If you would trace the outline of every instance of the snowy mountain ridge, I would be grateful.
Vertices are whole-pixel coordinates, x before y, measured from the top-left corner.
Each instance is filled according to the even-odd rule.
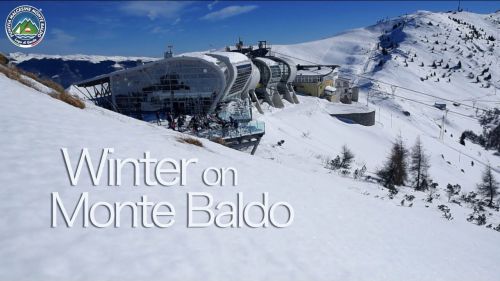
[[[160,58],[146,57],[139,57],[117,56],[89,55],[80,54],[68,55],[57,55],[39,54],[16,52],[12,53],[9,53],[8,56],[17,63],[21,63],[25,61],[36,59],[36,60],[47,59],[61,59],[64,61],[86,61],[94,63],[97,63],[105,61],[113,61],[117,62],[128,61],[141,61],[146,62],[158,60]]]
[[[494,65],[490,70],[496,79],[493,83],[499,88],[499,69],[497,61],[500,54],[498,43],[498,32],[500,21],[500,13],[483,15],[465,12],[457,13],[436,13],[421,11],[416,13],[382,21],[372,26],[347,31],[333,37],[316,41],[292,45],[273,45],[273,51],[278,54],[288,55],[299,63],[312,62],[334,64],[339,64],[346,73],[368,75],[375,78],[385,78],[392,82],[398,82],[404,86],[408,81],[399,80],[406,77],[401,72],[417,79],[429,75],[427,66],[442,59],[444,64],[449,63],[450,68],[460,61],[465,62],[464,69],[472,71],[484,65]],[[477,28],[479,34],[475,37],[469,37],[472,30],[469,24]],[[424,62],[425,68],[411,67]],[[424,84],[433,84],[431,88],[436,86],[430,81]],[[492,36],[495,40],[488,40],[488,36]],[[410,61],[415,54],[419,56]],[[409,84],[418,84],[413,81]],[[385,52],[381,53],[384,46]]]

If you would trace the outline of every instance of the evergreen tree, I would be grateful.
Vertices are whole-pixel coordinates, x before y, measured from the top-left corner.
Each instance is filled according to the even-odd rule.
[[[489,200],[488,204],[491,208],[493,205],[493,201],[494,197],[498,194],[499,184],[494,177],[492,171],[491,165],[489,163],[483,173],[482,180],[482,182],[477,186],[478,188],[478,193],[482,195],[488,199]]]
[[[361,169],[360,169],[358,174],[360,178],[363,178],[367,170],[366,165],[363,165]]]
[[[466,133],[464,132],[463,132],[460,137],[459,142],[461,145],[465,146]]]
[[[354,159],[354,155],[350,149],[345,145],[343,145],[342,148],[340,155],[338,155],[332,160],[327,161],[326,168],[333,170],[337,170],[342,169],[341,173],[346,174],[348,174],[351,167],[351,165]]]
[[[483,131],[481,135],[476,137],[475,141],[486,148],[487,149],[495,149],[500,153],[500,109],[494,108],[496,109],[486,111],[480,118],[480,123],[483,127]],[[471,141],[474,141],[472,138]]]
[[[496,127],[492,129],[488,132],[486,133],[484,133],[484,135],[486,139],[486,143],[485,147],[488,149],[494,148],[495,150],[496,148],[499,153],[500,151],[500,122]]]
[[[403,141],[400,135],[393,144],[391,151],[383,167],[378,171],[377,170],[377,175],[381,178],[384,186],[392,189],[396,186],[404,185],[406,181],[408,176],[407,171],[408,166],[407,162],[408,152],[404,145]]]
[[[332,170],[336,170],[340,168],[340,166],[341,160],[339,155],[337,155],[333,160],[329,160],[327,163],[327,168]]]
[[[449,184],[447,184],[446,191],[448,199],[448,202],[450,202],[451,198],[455,195],[459,195],[459,194],[461,190],[461,186],[457,184],[453,185]]]
[[[341,159],[340,168],[344,169],[348,169],[347,170],[351,168],[351,165],[354,159],[354,155],[350,149],[345,145],[343,145],[342,148],[341,155]]]
[[[410,158],[410,172],[414,178],[412,184],[415,190],[422,191],[427,188],[428,178],[428,170],[430,166],[429,161],[429,157],[425,153],[420,137],[417,137],[416,142],[412,149]]]

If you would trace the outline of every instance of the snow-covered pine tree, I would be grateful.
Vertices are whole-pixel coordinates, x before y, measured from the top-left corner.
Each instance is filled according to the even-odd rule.
[[[392,189],[395,186],[399,186],[404,185],[407,179],[408,175],[407,171],[408,165],[407,161],[408,153],[407,149],[405,148],[401,135],[394,142],[390,153],[384,165],[381,169],[377,171],[377,175],[381,178],[384,186]]]
[[[341,160],[339,155],[338,155],[332,160],[327,161],[326,169],[327,168],[331,170],[338,170],[340,167]]]
[[[363,178],[367,170],[366,165],[363,165],[361,169],[360,169],[358,174],[359,176],[359,178]]]
[[[412,186],[418,191],[422,191],[427,189],[428,177],[428,170],[430,166],[429,162],[429,158],[426,154],[420,138],[421,137],[417,137],[415,144],[412,148],[410,158],[410,166],[409,170],[413,178]]]
[[[342,148],[340,155],[338,155],[332,160],[328,160],[326,166],[326,168],[333,170],[339,170],[341,169],[342,174],[347,174],[351,173],[349,171],[351,167],[351,165],[354,159],[354,155],[350,149],[345,145],[343,145]]]
[[[340,154],[341,158],[340,168],[349,170],[354,159],[354,155],[350,149],[345,145],[342,146],[341,155]]]
[[[488,164],[485,169],[482,176],[482,182],[477,186],[478,188],[478,193],[485,197],[489,200],[488,205],[488,206],[493,207],[493,200],[496,195],[498,195],[499,184],[494,177],[491,166],[488,162]]]
[[[448,198],[448,202],[450,202],[451,198],[455,195],[457,195],[459,194],[461,190],[461,186],[458,184],[452,185],[448,183],[446,189],[446,193]]]

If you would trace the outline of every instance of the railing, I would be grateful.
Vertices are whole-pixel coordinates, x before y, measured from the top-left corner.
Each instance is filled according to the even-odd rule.
[[[214,139],[220,138],[221,139],[228,139],[241,137],[261,134],[265,134],[265,123],[260,121],[251,121],[247,123],[238,123],[238,127],[236,128],[231,125],[224,127],[216,128],[200,131],[194,134],[198,136],[203,138]]]
[[[251,112],[248,110],[238,109],[231,112],[227,111],[221,112],[217,115],[222,119],[228,121],[232,118],[235,120],[251,120],[252,118]]]
[[[244,101],[232,103],[228,105],[216,115],[224,121],[236,120],[240,121],[242,123],[252,120],[251,105],[247,100]]]

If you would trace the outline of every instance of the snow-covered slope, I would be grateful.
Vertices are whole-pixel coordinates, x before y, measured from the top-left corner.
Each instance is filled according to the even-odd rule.
[[[478,227],[461,219],[446,221],[439,216],[434,205],[426,209],[422,203],[410,208],[397,207],[392,201],[359,194],[358,189],[379,190],[376,185],[321,172],[316,173],[238,152],[204,140],[204,148],[176,142],[177,133],[91,106],[84,110],[77,109],[0,75],[1,92],[0,117],[2,121],[0,174],[2,184],[0,257],[2,261],[0,279],[75,280],[103,279],[242,280],[302,280],[307,279],[330,280],[373,280],[402,279],[408,280],[469,279],[494,280],[498,274],[498,233]],[[239,187],[205,188],[199,179],[191,176],[186,187],[133,187],[131,175],[127,174],[121,187],[91,186],[85,170],[81,181],[75,188],[69,185],[60,150],[66,146],[75,161],[82,147],[88,147],[94,156],[100,155],[100,148],[113,147],[115,156],[140,158],[145,150],[156,158],[198,158],[200,163],[192,167],[191,174],[198,174],[207,166],[236,167],[239,172]],[[151,201],[171,201],[179,211],[174,226],[166,229],[127,228],[50,228],[50,193],[56,191],[68,203],[75,202],[81,192],[89,192],[91,201],[139,201],[142,194],[146,194]],[[250,229],[186,228],[185,202],[187,191],[208,191],[218,201],[235,199],[237,192],[244,192],[245,200],[259,200],[262,192],[269,192],[271,202],[287,201],[295,208],[295,220],[289,228]],[[106,216],[100,208],[97,216]],[[268,129],[277,126],[270,122]],[[253,218],[260,216],[251,212]],[[293,116],[304,116],[299,112]]]
[[[425,104],[433,104],[437,99],[401,89],[396,89],[397,98],[372,91],[368,105],[377,110],[377,125],[369,127],[344,123],[328,115],[326,100],[300,96],[300,105],[286,104],[284,109],[265,108],[265,114],[255,117],[266,122],[266,132],[255,157],[203,140],[204,148],[177,142],[178,133],[126,117],[89,104],[85,110],[77,109],[0,75],[0,120],[2,124],[0,138],[0,179],[2,183],[0,215],[0,280],[87,280],[91,279],[252,280],[495,280],[500,273],[498,267],[500,239],[498,232],[466,221],[472,209],[447,202],[443,189],[447,183],[460,184],[465,192],[474,190],[486,161],[500,168],[499,157],[468,141],[465,146],[458,144],[459,134],[466,129],[481,131],[473,109],[468,107],[476,97],[476,106],[492,108],[499,101],[492,86],[485,88],[484,74],[479,84],[466,77],[471,70],[476,75],[484,70],[482,64],[489,64],[490,85],[498,82],[500,71],[495,61],[499,48],[467,57],[472,43],[487,51],[488,44],[481,39],[458,45],[460,30],[466,28],[447,16],[471,23],[495,37],[498,15],[452,14],[422,12],[410,16],[402,30],[392,29],[399,19],[344,33],[329,39],[290,46],[273,46],[274,51],[308,61],[341,64],[349,74],[358,74],[463,103],[457,107],[448,102],[448,108],[460,114],[447,113],[445,138],[439,141],[439,132],[443,111],[407,100],[413,99]],[[199,158],[186,187],[132,187],[132,174],[125,174],[122,187],[92,186],[84,170],[82,181],[74,188],[69,185],[60,148],[67,147],[74,161],[82,148],[87,146],[96,158],[102,148],[113,147],[117,158],[141,158],[146,150],[155,158]],[[393,200],[388,199],[388,191],[377,184],[331,173],[323,167],[325,159],[334,157],[345,143],[356,154],[355,168],[366,164],[371,173],[384,162],[392,141],[400,133],[409,146],[420,136],[427,151],[431,156],[431,177],[440,184],[437,193],[442,195],[431,203],[425,201],[426,194],[403,186]],[[58,192],[64,200],[73,206],[81,192],[89,192],[91,201],[138,201],[145,193],[152,202],[167,201],[175,205],[177,213],[175,226],[164,229],[129,228],[50,228],[50,192]],[[287,201],[295,208],[295,220],[289,228],[250,229],[186,228],[186,192],[203,191],[211,193],[216,201],[236,201],[236,192],[244,192],[245,202],[260,200],[262,192],[269,192],[270,202]],[[235,187],[205,187],[197,175],[209,166],[238,168],[239,185]],[[385,55],[376,47],[384,28],[398,45]],[[465,52],[437,51],[445,45],[433,44],[435,32],[439,41],[448,36],[447,46],[460,47]],[[460,59],[463,67],[453,72],[430,64],[441,59],[451,67]],[[442,204],[448,205],[454,220],[445,220],[438,208]],[[500,223],[498,212],[491,211],[487,221],[495,226]],[[442,73],[451,74],[449,83],[445,81],[434,82]],[[379,83],[379,90],[391,92],[390,86]],[[365,103],[367,89],[362,89],[360,101]],[[438,74],[424,81],[419,80],[434,71]],[[407,199],[406,195],[415,195],[410,208]],[[358,83],[364,85],[370,80],[362,79]],[[408,67],[403,66],[406,55]],[[415,53],[414,62],[408,61]],[[253,219],[260,215],[251,213]]]
[[[376,110],[376,125],[370,128],[345,124],[328,116],[324,109],[327,102],[302,96],[300,106],[289,105],[283,110],[270,109],[261,119],[265,120],[268,128],[279,128],[276,132],[268,129],[264,144],[268,148],[260,149],[258,154],[265,158],[271,158],[304,168],[321,169],[321,160],[338,155],[341,145],[346,144],[353,149],[360,164],[365,163],[370,171],[375,171],[384,160],[392,141],[400,134],[409,146],[413,144],[417,136],[421,136],[425,147],[431,155],[431,175],[442,187],[449,183],[462,185],[463,190],[474,191],[485,163],[490,162],[496,170],[500,172],[500,159],[491,152],[469,142],[464,147],[457,142],[463,130],[472,130],[478,133],[482,130],[477,120],[477,115],[500,104],[500,91],[496,94],[495,87],[500,89],[500,66],[498,62],[500,51],[496,32],[500,26],[500,14],[482,15],[470,13],[432,13],[423,11],[415,14],[393,19],[365,28],[348,31],[331,38],[302,44],[272,47],[277,55],[287,55],[300,63],[315,62],[341,65],[344,73],[361,86],[360,102]],[[444,123],[446,131],[442,140],[439,139],[444,112],[432,106],[436,102],[445,102],[449,110]],[[274,146],[279,139],[285,139],[285,146]],[[467,78],[470,73],[479,78],[480,83],[475,83],[476,79]],[[472,36],[473,27],[479,32],[477,38]],[[432,67],[433,62],[439,64],[442,59],[441,66]],[[463,67],[453,69],[460,62]],[[466,34],[473,39],[464,40]],[[497,41],[488,40],[492,35]],[[388,53],[383,54],[382,45]],[[395,96],[391,96],[393,88]]]
[[[473,97],[478,98],[494,92],[493,85],[500,89],[500,68],[498,62],[500,51],[498,33],[500,22],[500,12],[486,15],[465,12],[457,13],[434,13],[422,11],[416,13],[380,22],[372,26],[348,31],[333,37],[316,41],[293,45],[273,45],[274,53],[289,56],[302,64],[309,62],[339,64],[345,73],[359,74],[404,86],[415,85],[418,90],[439,92],[445,98],[465,99]],[[419,78],[428,76],[435,71],[437,77],[421,82]],[[477,75],[489,66],[489,70],[480,75],[480,83],[473,83]],[[492,73],[493,79],[489,80],[490,88],[485,88],[488,83],[483,78]],[[435,68],[430,67],[434,61],[439,64],[439,60],[443,60],[442,65]],[[461,69],[451,70],[460,60],[463,65]],[[435,82],[443,74],[451,80],[449,84],[445,78]],[[461,79],[468,76],[471,71],[474,75],[474,79]],[[382,46],[387,50],[387,55],[382,54]],[[450,91],[456,88],[461,90],[458,97],[456,91]],[[386,63],[379,67],[381,60]],[[495,41],[489,39],[491,35]],[[445,68],[447,63],[450,68]],[[423,62],[424,67],[419,66]]]

